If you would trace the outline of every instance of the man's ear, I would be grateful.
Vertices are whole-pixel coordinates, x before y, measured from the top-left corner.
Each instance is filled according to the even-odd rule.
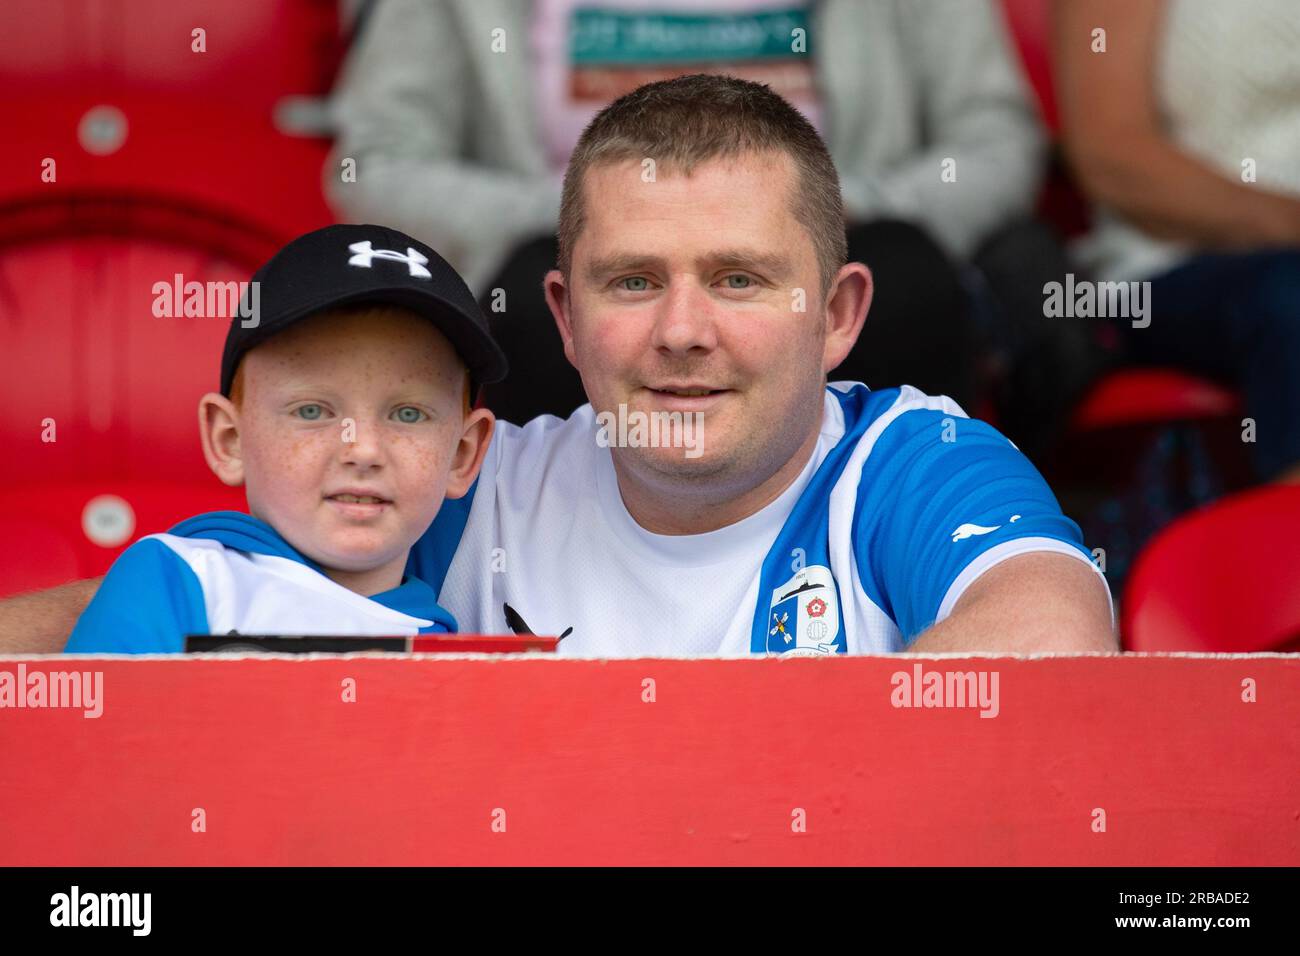
[[[548,271],[544,279],[544,291],[547,304],[553,316],[562,339],[567,360],[576,368],[574,353],[570,309],[571,303],[564,275],[559,269]]]
[[[202,448],[206,462],[218,479],[228,486],[241,486],[244,482],[244,474],[239,433],[240,423],[239,411],[230,400],[218,393],[207,393],[200,399],[198,413]]]
[[[872,299],[874,289],[872,275],[866,265],[851,261],[840,269],[828,294],[826,309],[827,332],[823,362],[824,372],[828,373],[838,366],[848,357],[862,330]]]
[[[485,408],[478,408],[465,415],[463,432],[454,452],[445,494],[446,498],[459,499],[467,493],[477,477],[488,448],[495,426],[495,418],[492,412]]]

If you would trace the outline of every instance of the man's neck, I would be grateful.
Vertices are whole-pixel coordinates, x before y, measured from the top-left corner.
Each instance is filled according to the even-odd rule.
[[[613,460],[620,493],[627,511],[640,527],[654,534],[667,535],[703,534],[732,525],[757,513],[777,499],[799,477],[816,447],[820,433],[823,411],[819,410],[815,423],[802,444],[777,471],[752,488],[740,490],[708,481],[684,479],[673,482],[645,482],[621,464],[616,454]]]

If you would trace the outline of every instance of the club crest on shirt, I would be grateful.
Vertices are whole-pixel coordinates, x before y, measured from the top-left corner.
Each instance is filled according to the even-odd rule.
[[[772,593],[768,626],[767,649],[769,653],[794,653],[811,656],[839,652],[840,619],[835,582],[828,568],[814,565],[803,568]]]

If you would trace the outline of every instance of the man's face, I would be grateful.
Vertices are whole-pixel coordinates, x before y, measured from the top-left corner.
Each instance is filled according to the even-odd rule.
[[[689,459],[680,447],[615,449],[619,462],[648,478],[708,477],[720,487],[754,488],[788,462],[817,430],[823,402],[826,330],[817,259],[810,236],[793,215],[794,166],[786,155],[774,152],[699,165],[690,176],[659,170],[655,182],[642,181],[642,164],[635,160],[592,167],[585,178],[585,225],[574,246],[564,302],[555,301],[568,356],[579,371],[595,412],[664,412],[703,413],[703,455]]]
[[[448,490],[448,477],[464,425],[465,369],[452,347],[429,321],[398,309],[365,316],[347,314],[320,316],[298,323],[249,352],[243,360],[245,389],[239,428],[239,450],[251,513],[272,525],[298,551],[327,568],[349,572],[403,567],[411,544],[428,528]],[[380,497],[381,503],[360,503],[339,498],[349,493]]]

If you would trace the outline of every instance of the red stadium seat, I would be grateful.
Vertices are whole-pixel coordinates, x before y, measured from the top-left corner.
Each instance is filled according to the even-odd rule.
[[[120,481],[104,480],[7,486],[0,494],[0,525],[7,545],[0,554],[0,598],[29,590],[54,586],[71,580],[102,575],[129,544],[148,534],[162,532],[187,517],[208,511],[225,510],[247,511],[242,488],[228,488],[211,476],[207,482]]]
[[[329,146],[325,139],[287,136],[275,130],[270,117],[236,104],[197,101],[170,94],[132,95],[101,89],[68,94],[47,94],[29,99],[7,119],[5,150],[0,150],[0,241],[30,233],[29,220],[35,215],[47,216],[61,202],[83,218],[100,213],[104,228],[139,233],[144,223],[117,225],[114,217],[125,211],[137,220],[147,214],[174,230],[188,224],[190,241],[207,241],[201,233],[212,221],[235,220],[260,239],[260,251],[272,250],[297,235],[334,221],[323,194],[321,175]]]
[[[106,3],[101,0],[7,0],[0,8],[0,84],[15,101],[56,93],[116,93],[135,95],[163,92],[195,100],[224,100],[268,116],[277,101],[285,95],[321,95],[328,91],[342,53],[337,0],[260,0],[254,3],[213,3],[209,0],[134,0]],[[192,30],[204,29],[203,52],[195,51]],[[202,115],[193,115],[193,126],[205,126]]]
[[[1021,59],[1025,74],[1035,93],[1045,124],[1052,133],[1059,131],[1059,119],[1055,99],[1050,54],[1050,12],[1047,0],[1002,0],[1004,16]]]
[[[1240,399],[1234,392],[1208,381],[1172,369],[1129,369],[1111,373],[1094,385],[1074,413],[1072,424],[1076,430],[1093,430],[1121,425],[1142,424],[1160,424],[1181,421],[1232,416],[1241,413]]]
[[[89,0],[11,0],[0,7],[0,82],[5,90],[5,148],[0,151],[0,239],[14,227],[12,208],[26,216],[26,204],[61,200],[82,205],[109,202],[206,209],[211,218],[239,218],[273,249],[298,234],[333,221],[321,188],[321,169],[329,149],[325,138],[287,135],[277,125],[277,115],[290,97],[322,98],[327,94],[343,51],[335,0],[266,0],[251,4],[211,4],[204,0],[134,0],[126,5]],[[206,30],[204,52],[192,49],[191,30]]]
[[[1020,59],[1024,74],[1030,84],[1044,124],[1054,139],[1059,132],[1060,124],[1051,68],[1050,45],[1050,12],[1047,0],[1002,0],[1003,14]],[[1036,212],[1041,218],[1053,224],[1062,236],[1071,237],[1085,233],[1089,229],[1090,213],[1087,202],[1074,185],[1058,150],[1053,149],[1048,174],[1037,201]]]
[[[1125,648],[1132,651],[1245,652],[1300,649],[1300,485],[1275,485],[1224,498],[1173,523],[1156,536],[1137,560],[1122,602],[1122,635]]]
[[[131,505],[138,537],[200,511],[243,506],[242,492],[221,487],[202,460],[197,431],[197,398],[216,387],[227,318],[155,318],[154,286],[180,273],[186,282],[242,281],[288,238],[333,221],[320,187],[326,140],[284,134],[277,115],[289,97],[323,97],[329,90],[343,50],[336,0],[276,0],[215,6],[205,0],[57,0],[11,0],[0,6],[0,82],[5,89],[4,149],[0,150],[0,322],[5,332],[6,372],[0,388],[0,439],[5,445],[0,523],[11,545],[0,573],[0,594],[103,572],[127,543],[95,544],[81,527],[83,506],[97,494],[118,494]],[[193,29],[205,30],[203,51],[194,49]]]
[[[174,481],[213,481],[200,450],[197,410],[199,396],[219,386],[220,355],[229,322],[227,318],[159,318],[153,312],[156,282],[172,286],[178,272],[185,281],[216,282],[247,280],[257,263],[230,259],[225,249],[143,237],[117,238],[89,235],[0,244],[0,324],[4,325],[8,372],[0,383],[0,440],[6,448],[3,473],[7,481],[149,478]]]

